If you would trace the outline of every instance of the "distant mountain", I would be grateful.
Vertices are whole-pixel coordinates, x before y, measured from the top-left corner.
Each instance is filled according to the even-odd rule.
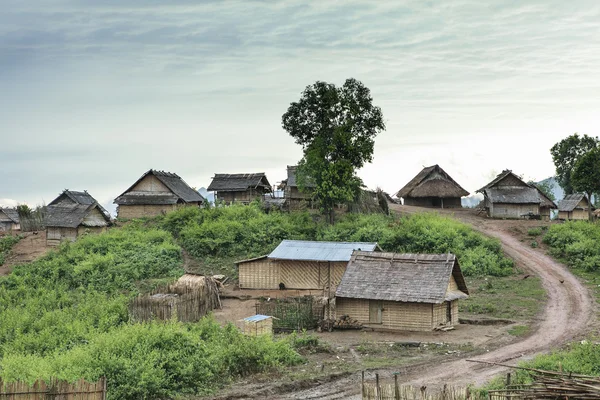
[[[461,198],[461,203],[462,207],[467,208],[475,208],[483,200],[483,196],[480,194],[470,196]]]
[[[213,204],[214,202],[214,192],[208,192],[206,188],[202,187],[203,188],[198,189],[198,193],[210,203]]]

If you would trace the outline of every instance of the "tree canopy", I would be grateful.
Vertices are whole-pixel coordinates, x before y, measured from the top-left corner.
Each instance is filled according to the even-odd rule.
[[[572,171],[579,158],[591,150],[597,148],[600,143],[598,137],[591,137],[587,135],[580,136],[576,133],[555,144],[550,150],[556,169],[556,177],[559,184],[567,194],[572,194],[574,190],[571,180]]]
[[[582,156],[575,165],[572,172],[571,181],[574,189],[584,193],[587,195],[591,205],[591,200],[592,194],[600,192],[600,146]],[[592,215],[591,206],[589,208],[589,219],[592,220]]]
[[[386,130],[381,109],[373,105],[370,90],[356,79],[351,78],[346,80],[343,86],[337,88],[334,84],[318,81],[306,87],[299,101],[291,103],[287,111],[282,117],[283,128],[303,147],[304,154],[298,165],[297,174],[299,186],[301,190],[308,180],[315,185],[313,194],[318,200],[322,210],[332,218],[335,204],[349,202],[358,195],[362,182],[356,174],[356,170],[363,167],[365,163],[372,161],[374,149],[374,139],[379,132]]]

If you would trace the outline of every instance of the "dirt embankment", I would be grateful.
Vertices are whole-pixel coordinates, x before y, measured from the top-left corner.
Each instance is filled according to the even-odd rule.
[[[45,254],[49,249],[46,245],[46,236],[45,231],[40,231],[36,232],[25,232],[21,234],[23,237],[12,249],[4,264],[0,268],[0,276],[7,275],[11,272],[13,267],[16,265],[30,262]]]
[[[586,287],[562,264],[557,262],[538,249],[533,249],[528,243],[520,241],[511,234],[509,227],[521,222],[489,220],[467,211],[458,212],[454,216],[487,235],[499,239],[507,255],[515,260],[517,266],[528,273],[538,275],[547,294],[547,302],[530,335],[520,340],[473,358],[484,361],[513,364],[543,352],[547,352],[568,342],[580,338],[591,331],[596,324],[595,317],[595,303]],[[469,383],[482,384],[498,374],[504,372],[504,368],[495,366],[468,362],[465,358],[445,361],[379,371],[384,375],[400,370],[402,384],[407,384],[433,386],[446,383],[457,385],[464,385]],[[307,390],[271,397],[275,399],[360,399],[359,390],[360,375],[354,374],[349,377],[322,384]],[[424,211],[415,207],[392,206],[394,211],[408,213]],[[523,225],[529,225],[531,221],[522,221]]]

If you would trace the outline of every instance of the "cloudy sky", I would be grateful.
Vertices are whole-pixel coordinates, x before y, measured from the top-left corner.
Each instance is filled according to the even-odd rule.
[[[51,201],[62,189],[86,190],[107,205],[150,167],[179,173],[191,186],[207,186],[214,172],[266,172],[272,185],[284,178],[285,167],[301,158],[301,150],[281,127],[281,116],[307,84],[320,80],[341,84],[350,76],[360,80],[371,89],[375,104],[382,108],[388,129],[377,137],[374,162],[359,172],[367,185],[395,192],[424,166],[438,163],[470,192],[484,185],[494,175],[507,167],[528,178],[543,179],[554,173],[548,149],[558,140],[575,132],[600,135],[600,1],[552,0],[502,1],[459,0],[448,1],[205,1],[109,0],[97,1],[3,0],[0,22],[0,203],[25,202],[33,204]]]

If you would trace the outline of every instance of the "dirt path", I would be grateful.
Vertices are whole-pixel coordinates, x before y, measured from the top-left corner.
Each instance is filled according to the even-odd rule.
[[[35,234],[32,232],[26,232],[22,233],[23,238],[13,247],[10,254],[3,265],[0,268],[0,276],[9,274],[15,265],[30,262],[45,254],[49,249],[46,245],[45,231],[40,231]]]
[[[513,364],[581,337],[590,331],[595,323],[595,304],[586,287],[561,264],[539,251],[518,240],[509,233],[506,221],[489,220],[466,212],[457,212],[455,217],[468,223],[481,232],[500,240],[507,255],[515,260],[518,267],[540,277],[543,286],[547,293],[547,302],[531,335],[523,339],[473,358],[478,360]],[[455,359],[440,363],[420,365],[400,368],[402,383],[431,386],[447,383],[455,385],[464,385],[469,383],[482,384],[505,370],[500,367],[468,362],[464,359]],[[280,399],[318,399],[322,400],[335,399],[360,399],[358,383],[360,379],[358,373],[349,377],[326,383],[313,388],[296,393],[272,397]],[[408,209],[401,206],[394,206],[395,212],[409,212],[424,211],[420,209]],[[399,369],[379,371],[382,375],[391,374]]]

